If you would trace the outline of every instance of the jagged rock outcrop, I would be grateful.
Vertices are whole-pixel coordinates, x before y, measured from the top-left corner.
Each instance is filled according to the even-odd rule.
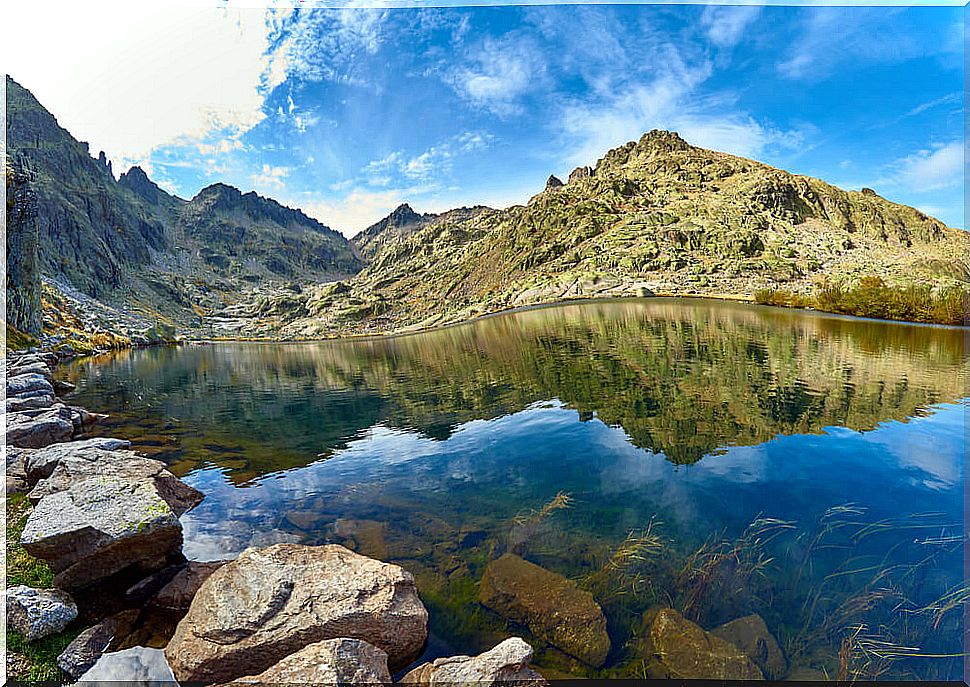
[[[400,669],[418,656],[426,640],[428,614],[418,596],[413,577],[402,568],[361,556],[337,545],[315,546],[279,544],[262,549],[248,549],[215,572],[203,583],[165,651],[179,681],[229,681],[266,670],[290,654],[318,641],[346,637],[365,640],[387,653],[391,669]]]
[[[8,276],[8,293],[16,286],[12,317],[28,327],[20,312],[30,312],[29,304],[37,304],[41,276],[127,311],[137,301],[185,328],[199,326],[200,313],[214,311],[254,286],[292,282],[315,283],[356,273],[363,265],[346,238],[297,210],[289,209],[270,199],[218,184],[203,189],[190,202],[169,194],[149,179],[144,170],[134,167],[115,181],[110,162],[103,152],[93,158],[87,145],[74,139],[26,89],[7,76],[7,144],[14,175],[7,200],[14,241],[8,245],[8,264],[16,267]],[[30,170],[30,184],[24,184],[18,170]]]
[[[6,184],[6,322],[20,331],[33,335],[40,334],[42,326],[41,297],[41,280],[38,265],[39,238],[37,200],[32,185],[32,176],[23,159],[16,157],[8,160],[5,166]]]

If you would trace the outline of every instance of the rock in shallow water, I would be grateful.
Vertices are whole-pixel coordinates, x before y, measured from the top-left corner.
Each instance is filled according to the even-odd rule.
[[[528,627],[534,634],[567,653],[594,667],[602,666],[611,648],[603,612],[590,593],[579,588],[574,582],[512,554],[507,553],[488,565],[480,584],[480,600],[483,605],[502,615]]]
[[[257,675],[239,678],[235,683],[246,682],[277,685],[295,684],[329,685],[364,685],[391,684],[391,677],[387,664],[388,658],[386,653],[370,644],[358,639],[338,638],[314,643],[288,656],[272,667]]]
[[[731,643],[747,655],[762,671],[767,679],[781,679],[787,671],[787,661],[777,642],[768,629],[762,617],[756,613],[729,622],[715,629],[710,633]]]
[[[732,644],[708,632],[669,607],[648,614],[645,618],[647,633],[642,649],[658,662],[666,676],[675,679],[738,680],[762,680],[763,676],[757,666],[740,650]]]
[[[20,585],[4,590],[7,626],[23,635],[30,642],[60,632],[77,617],[77,607],[70,595],[55,589],[37,589]]]
[[[492,649],[475,657],[461,656],[437,659],[430,663],[426,663],[409,672],[401,679],[400,683],[411,684],[428,685],[432,687],[453,687],[457,685],[475,685],[479,687],[513,684],[519,687],[536,687],[548,684],[544,678],[529,666],[533,653],[532,647],[521,638],[513,637],[503,641]]]
[[[21,542],[29,554],[48,561],[55,572],[55,584],[65,589],[79,589],[135,564],[146,572],[162,566],[168,556],[178,552],[182,542],[182,530],[176,514],[150,481],[133,482],[111,477],[97,477],[74,484],[69,489],[43,497],[31,513],[21,536]]]
[[[173,610],[188,610],[194,597],[201,586],[210,575],[224,565],[227,561],[200,562],[192,560],[174,576],[151,600],[151,605]]]
[[[247,549],[238,558],[215,571],[202,585],[165,651],[179,681],[227,681],[266,670],[290,654],[321,640],[346,637],[364,640],[387,652],[391,669],[402,668],[418,656],[426,640],[428,615],[418,595],[412,575],[398,566],[366,558],[337,545],[315,546],[279,544],[262,549]]]

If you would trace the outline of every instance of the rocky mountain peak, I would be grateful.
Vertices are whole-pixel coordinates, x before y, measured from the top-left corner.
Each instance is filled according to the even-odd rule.
[[[558,188],[564,185],[560,179],[554,175],[550,175],[547,180],[545,185],[545,189],[548,190]]]
[[[403,203],[397,207],[390,213],[386,219],[388,223],[394,226],[401,226],[422,220],[423,216],[414,211],[412,207],[407,203]]]
[[[161,200],[169,195],[149,178],[145,171],[140,166],[133,166],[126,172],[122,174],[118,181],[119,185],[128,189],[152,205],[158,205]]]

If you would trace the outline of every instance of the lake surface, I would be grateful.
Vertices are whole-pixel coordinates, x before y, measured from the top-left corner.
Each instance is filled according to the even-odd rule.
[[[643,667],[636,644],[645,610],[670,604],[707,629],[754,611],[762,615],[796,670],[812,669],[836,678],[841,666],[859,678],[960,679],[963,624],[959,607],[950,607],[963,586],[963,465],[967,409],[963,331],[893,324],[711,301],[644,299],[568,305],[524,311],[408,337],[298,344],[223,344],[128,351],[75,364],[69,372],[79,388],[70,401],[113,416],[98,433],[126,437],[206,494],[205,502],[183,517],[186,555],[202,560],[232,557],[248,546],[280,542],[339,543],[412,570],[431,616],[428,656],[480,652],[513,632],[532,642],[549,674],[638,676]],[[487,563],[508,550],[575,581],[593,593],[606,615],[613,647],[605,668],[595,671],[478,604],[478,584]]]

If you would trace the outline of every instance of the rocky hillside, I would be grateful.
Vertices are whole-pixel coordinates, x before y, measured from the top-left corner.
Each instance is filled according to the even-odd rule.
[[[293,283],[318,283],[353,275],[363,266],[355,250],[343,236],[301,213],[274,201],[221,184],[210,185],[189,201],[172,196],[157,186],[140,168],[132,168],[117,180],[103,153],[95,160],[85,143],[75,140],[27,90],[7,76],[7,152],[29,184],[37,221],[37,265],[42,276],[152,321],[171,321],[183,328],[198,326],[206,314],[239,300],[249,290]],[[8,199],[8,213],[18,216],[20,209]]]
[[[888,284],[928,284],[938,288],[966,288],[970,283],[970,233],[953,229],[915,209],[888,201],[869,189],[848,192],[814,178],[792,174],[752,160],[691,146],[674,132],[654,131],[608,152],[595,166],[575,169],[564,184],[553,178],[527,205],[455,215],[451,213],[413,223],[374,251],[370,265],[351,281],[261,299],[227,311],[244,330],[311,336],[390,331],[441,324],[511,307],[572,298],[670,293],[751,297],[757,289],[782,286],[794,292],[814,290],[820,282],[853,283],[864,277],[879,277]]]

